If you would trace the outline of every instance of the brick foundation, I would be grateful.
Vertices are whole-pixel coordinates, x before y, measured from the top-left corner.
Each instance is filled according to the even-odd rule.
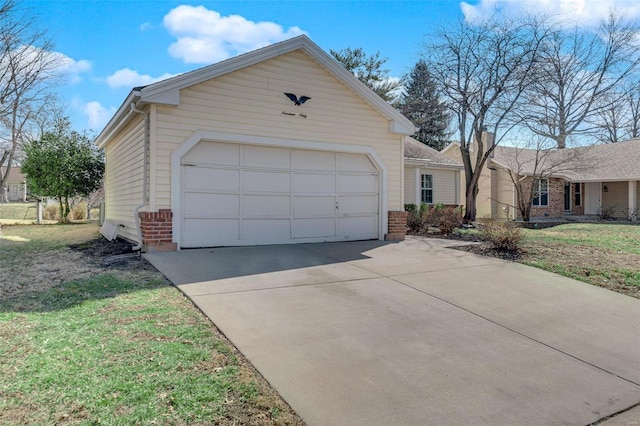
[[[388,211],[388,232],[385,236],[385,240],[391,240],[400,241],[404,240],[407,230],[407,211]]]
[[[152,252],[173,251],[177,250],[177,244],[172,241],[172,211],[169,209],[161,209],[157,212],[139,212],[140,224],[143,242],[143,250],[146,252]]]

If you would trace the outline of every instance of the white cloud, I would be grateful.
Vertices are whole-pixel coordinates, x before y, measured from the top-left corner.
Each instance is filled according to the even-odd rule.
[[[152,83],[172,77],[176,75],[167,73],[157,77],[153,77],[146,74],[140,74],[136,71],[128,68],[124,68],[117,71],[106,78],[107,84],[112,88],[119,88],[123,87],[130,88],[147,85]]]
[[[144,31],[153,29],[154,27],[151,23],[147,22],[145,22],[139,26],[140,31]]]
[[[116,111],[115,107],[108,108],[108,109],[103,106],[97,101],[90,101],[85,104],[83,112],[87,116],[88,120],[88,127],[93,130],[99,130],[103,128]]]
[[[72,83],[78,83],[81,79],[80,74],[85,73],[91,70],[91,63],[87,60],[75,60],[64,54],[59,52],[52,52],[51,54],[56,64],[56,69]]]
[[[221,16],[218,12],[199,6],[181,5],[171,10],[164,18],[163,22],[165,27],[178,40],[169,46],[168,50],[171,56],[182,60],[187,63],[213,63],[249,51],[305,33],[297,25],[286,30],[280,25],[272,22],[255,22],[238,15]]]
[[[61,78],[64,82],[77,83],[81,80],[81,74],[91,70],[91,63],[87,60],[76,60],[60,52],[52,51],[47,51],[31,45],[23,45],[14,51],[14,57],[23,62],[25,69],[29,69],[30,71],[39,70],[40,77],[57,79]]]
[[[479,0],[475,5],[464,1],[459,4],[463,14],[468,22],[476,22],[496,14],[511,16],[518,16],[524,13],[545,13],[568,25],[593,26],[599,24],[600,20],[607,17],[610,11],[614,10],[626,19],[632,20],[640,18],[640,2],[636,0]]]

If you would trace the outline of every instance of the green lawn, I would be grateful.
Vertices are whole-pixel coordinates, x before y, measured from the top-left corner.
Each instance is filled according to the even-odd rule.
[[[81,249],[95,247],[96,225],[72,225],[3,227],[0,242],[0,287],[6,283],[7,290],[0,298],[0,425],[42,424],[249,424],[303,424],[282,400],[200,312],[159,274],[148,265],[135,259],[120,267],[102,267],[97,258],[89,258]],[[80,244],[80,250],[69,250],[68,244]]]

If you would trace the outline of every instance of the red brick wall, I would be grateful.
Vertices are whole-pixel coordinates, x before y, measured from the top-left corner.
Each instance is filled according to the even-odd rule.
[[[560,178],[549,178],[549,199],[548,206],[532,206],[531,211],[531,217],[542,217],[546,215],[548,217],[560,217],[567,212],[564,211],[564,188],[565,180]],[[575,197],[573,183],[571,183],[571,202],[572,208],[571,213],[578,215],[584,214],[584,185],[581,184],[581,206],[575,206]],[[528,179],[528,182],[523,185],[524,191],[529,191],[531,179]]]
[[[172,211],[169,209],[161,209],[157,212],[140,212],[139,216],[144,249],[147,252],[162,251],[176,251],[177,245],[172,242]]]
[[[385,236],[385,240],[404,240],[407,230],[407,211],[388,211],[388,232]]]

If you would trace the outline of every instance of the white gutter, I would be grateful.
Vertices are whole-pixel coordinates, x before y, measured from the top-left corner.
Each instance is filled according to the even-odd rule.
[[[130,113],[138,113],[144,115],[144,128],[143,167],[142,202],[136,206],[133,210],[134,219],[137,233],[139,238],[139,243],[131,250],[136,251],[141,250],[143,246],[143,241],[139,217],[139,210],[143,207],[149,205],[149,200],[147,188],[148,172],[147,172],[149,160],[149,114],[137,108],[135,101],[130,104]]]
[[[95,142],[99,149],[103,149],[107,141],[121,129],[124,125],[128,124],[130,117],[135,113],[126,106],[136,102],[140,99],[140,91],[132,91],[127,97],[121,106],[98,136],[96,137]]]

